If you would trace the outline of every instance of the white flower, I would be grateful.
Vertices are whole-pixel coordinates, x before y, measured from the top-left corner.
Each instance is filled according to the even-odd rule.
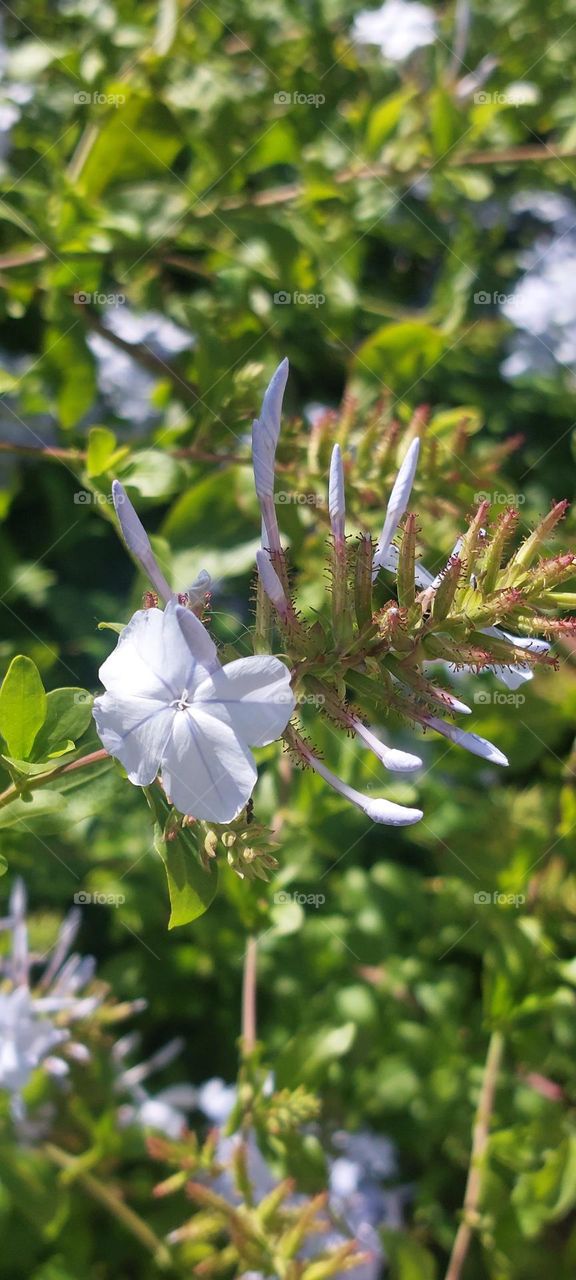
[[[48,1019],[41,1017],[41,1002],[35,1001],[26,987],[20,987],[6,994],[0,994],[0,1086],[17,1096],[27,1084],[31,1074],[55,1047],[67,1039],[68,1033],[64,1030],[57,1030]]]
[[[288,669],[276,657],[264,655],[240,659],[221,667],[213,640],[196,616],[171,598],[164,612],[155,608],[138,611],[119,637],[117,646],[98,673],[107,692],[95,700],[94,715],[99,736],[106,750],[122,762],[132,783],[141,786],[151,785],[160,770],[165,791],[179,811],[196,818],[230,823],[246,805],[258,775],[250,747],[267,745],[282,735],[295,706]]]
[[[42,1065],[50,1074],[60,1077],[67,1074],[68,1066],[64,1058],[54,1054],[54,1050],[65,1044],[68,1056],[75,1056],[76,1045],[70,1040],[69,1024],[92,1013],[99,1003],[99,997],[78,995],[93,976],[94,964],[92,958],[68,954],[79,924],[80,913],[74,909],[64,920],[50,958],[38,982],[32,986],[30,979],[32,960],[29,954],[26,918],[26,895],[23,882],[17,879],[10,898],[8,918],[0,922],[0,928],[11,930],[12,944],[10,954],[0,962],[0,978],[3,990],[0,994],[0,1087],[10,1092],[12,1112],[18,1120],[24,1113],[21,1095],[35,1069]]]
[[[352,32],[353,37],[357,42],[379,45],[381,51],[391,62],[403,62],[417,49],[434,43],[436,36],[436,18],[432,9],[416,0],[408,3],[404,0],[387,0],[379,10],[364,10],[356,16]]]

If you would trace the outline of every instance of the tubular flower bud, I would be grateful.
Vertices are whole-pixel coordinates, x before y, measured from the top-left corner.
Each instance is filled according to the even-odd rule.
[[[501,766],[508,766],[509,762],[506,756],[488,740],[476,734],[445,722],[433,716],[424,715],[419,717],[422,723],[432,728],[443,736],[469,751],[493,764],[497,764]]]
[[[400,750],[388,747],[352,713],[349,717],[350,726],[355,733],[390,772],[412,772],[422,767],[423,763],[420,757]]]
[[[556,526],[564,517],[569,504],[566,499],[553,505],[551,509],[528,538],[523,543],[511,562],[511,569],[528,568],[533,562],[542,544]]]
[[[400,468],[389,499],[382,531],[375,551],[373,563],[373,579],[377,577],[379,569],[385,565],[387,555],[399,523],[407,508],[414,480],[418,460],[420,445],[420,441],[417,437],[411,444],[405,456]]]
[[[281,582],[270,560],[268,552],[260,549],[256,554],[257,567],[263,589],[284,622],[288,620],[290,609],[290,603],[286,596]]]
[[[254,420],[252,432],[252,451],[255,486],[267,532],[268,545],[273,552],[280,551],[280,540],[274,501],[274,471],[276,450],[280,432],[282,403],[289,370],[288,360],[284,359],[277,368],[264,395],[260,416]]]
[[[337,549],[344,547],[345,531],[345,500],[343,467],[340,446],[335,443],[331,459],[329,481],[329,512],[332,532]]]
[[[412,825],[424,816],[421,810],[402,806],[380,797],[372,797],[359,792],[341,780],[315,756],[306,743],[296,733],[291,733],[289,741],[301,759],[307,764],[341,795],[362,810],[375,823],[397,826]]]
[[[126,545],[140,565],[144,573],[149,579],[159,596],[167,603],[174,595],[156,560],[147,534],[129,498],[120,482],[114,479],[112,486],[112,493],[115,510],[119,520]]]
[[[361,538],[357,549],[355,567],[354,598],[356,619],[359,630],[361,631],[372,623],[372,564],[373,558],[372,539],[366,535]]]

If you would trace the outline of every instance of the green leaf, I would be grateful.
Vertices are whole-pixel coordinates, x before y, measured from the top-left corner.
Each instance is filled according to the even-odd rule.
[[[393,131],[404,114],[405,110],[415,93],[413,88],[400,90],[402,91],[389,97],[372,111],[369,118],[366,137],[367,146],[371,155],[375,154]]]
[[[87,474],[91,477],[99,476],[108,468],[115,452],[116,446],[116,438],[113,432],[107,428],[96,426],[89,431],[87,457]]]
[[[399,385],[421,377],[433,367],[444,351],[445,337],[441,332],[426,322],[419,320],[385,324],[358,348],[356,359],[356,372],[362,376],[367,369],[379,377],[385,377],[387,383],[397,389]]]
[[[83,735],[91,723],[93,699],[92,695],[84,689],[71,687],[57,689],[49,692],[46,698],[46,718],[34,745],[34,759],[38,761],[58,755],[74,746],[75,742]]]
[[[40,828],[43,832],[56,831],[60,826],[60,816],[66,806],[65,798],[58,792],[43,787],[31,793],[27,799],[17,798],[9,804],[0,809],[0,829],[14,828],[21,825],[25,830],[31,829],[35,831]]]
[[[385,1229],[383,1235],[389,1266],[391,1280],[435,1280],[438,1274],[436,1261],[431,1253],[424,1246],[407,1234]]]
[[[47,697],[37,667],[31,659],[23,655],[17,655],[11,662],[0,690],[0,731],[7,745],[9,755],[25,760],[29,757],[37,735],[45,720],[47,709]]]
[[[154,846],[165,864],[171,907],[169,929],[190,923],[203,914],[214,900],[218,886],[218,874],[216,864],[208,871],[203,868],[198,859],[196,839],[192,828],[173,827],[166,838],[167,825],[173,811],[158,787],[144,789],[148,802],[156,818],[154,833]]]
[[[124,485],[135,490],[144,497],[162,500],[170,497],[181,489],[185,479],[185,472],[182,466],[177,460],[158,450],[149,449],[138,451],[132,454],[129,460],[119,473],[119,477]]]

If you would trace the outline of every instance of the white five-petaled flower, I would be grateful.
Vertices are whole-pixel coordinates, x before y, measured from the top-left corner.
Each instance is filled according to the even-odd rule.
[[[359,43],[378,45],[383,55],[391,61],[399,63],[404,61],[417,49],[434,43],[436,36],[436,19],[433,9],[417,0],[386,0],[379,10],[362,10],[356,17],[352,32],[353,38]]]
[[[205,628],[193,612],[170,599],[164,611],[154,608],[138,611],[120,636],[115,650],[100,668],[100,678],[108,692],[94,701],[94,716],[99,736],[106,750],[122,762],[132,783],[142,786],[150,785],[160,771],[165,792],[179,811],[195,818],[224,823],[234,820],[248,802],[258,775],[250,748],[269,744],[282,734],[295,707],[288,669],[276,657],[265,655],[239,659],[221,666],[214,643]]]

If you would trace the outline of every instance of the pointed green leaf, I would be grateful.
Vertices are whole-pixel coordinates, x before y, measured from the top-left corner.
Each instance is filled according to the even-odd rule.
[[[31,659],[19,654],[11,662],[0,690],[0,731],[7,745],[9,755],[24,760],[28,759],[37,735],[45,720],[47,708],[47,698],[37,667]]]
[[[43,760],[58,754],[65,750],[73,749],[75,743],[86,731],[92,720],[93,696],[87,691],[80,688],[59,688],[48,693],[46,700],[46,715],[44,723],[34,743],[34,760]]]

